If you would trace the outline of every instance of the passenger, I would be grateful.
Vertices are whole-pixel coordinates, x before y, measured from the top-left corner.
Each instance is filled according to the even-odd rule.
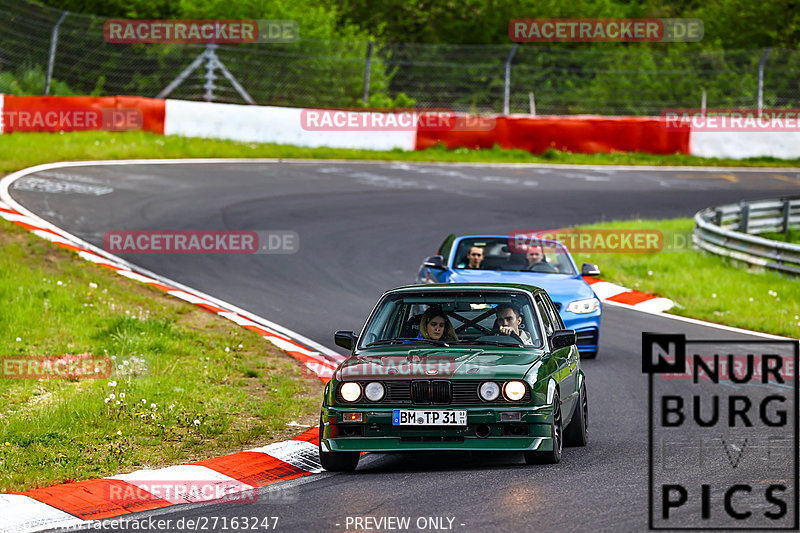
[[[501,304],[497,309],[497,320],[500,334],[510,336],[515,333],[522,340],[523,344],[529,345],[533,343],[530,335],[527,331],[519,329],[522,322],[521,312],[514,304]]]
[[[423,314],[420,323],[420,338],[455,342],[459,340],[457,335],[451,323],[446,315],[440,307],[429,307]]]
[[[542,246],[534,245],[529,247],[526,253],[527,265],[524,270],[531,271],[549,273],[555,273],[557,271],[547,260]]]
[[[483,248],[478,246],[472,246],[469,251],[467,259],[468,259],[468,263],[466,268],[473,269],[480,269],[482,263],[484,259],[484,255]]]

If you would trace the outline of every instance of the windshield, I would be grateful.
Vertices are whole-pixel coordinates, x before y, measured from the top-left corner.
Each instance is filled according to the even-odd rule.
[[[359,349],[369,349],[384,346],[409,344],[450,346],[459,345],[541,347],[542,343],[536,315],[527,295],[521,292],[501,291],[473,291],[421,291],[391,294],[384,298],[374,312],[360,339]]]
[[[534,242],[529,238],[517,243],[514,238],[506,237],[476,237],[462,239],[456,252],[454,268],[509,271],[526,271],[536,273],[553,273],[569,275],[576,275],[576,271],[570,258],[568,250],[560,242],[538,240]]]

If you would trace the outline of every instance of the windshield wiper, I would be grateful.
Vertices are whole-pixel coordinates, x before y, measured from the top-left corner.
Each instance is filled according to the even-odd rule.
[[[447,342],[439,340],[422,338],[396,338],[392,339],[386,339],[369,343],[364,347],[370,347],[383,345],[398,344],[403,344],[411,342],[425,342],[436,345],[443,346],[450,346]]]
[[[467,340],[459,341],[458,344],[468,344],[487,345],[517,347],[524,347],[523,344],[512,342],[508,342],[489,340],[479,340]]]

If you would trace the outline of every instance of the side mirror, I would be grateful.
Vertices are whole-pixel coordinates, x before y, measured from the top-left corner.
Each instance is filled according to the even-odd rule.
[[[335,332],[334,339],[336,345],[348,350],[352,350],[358,337],[354,333],[353,331],[340,330]]]
[[[582,263],[581,276],[599,276],[600,272],[599,268],[596,264],[586,263]]]
[[[439,255],[434,255],[436,256],[431,256],[425,259],[423,263],[423,267],[426,267],[441,270],[445,269],[443,262],[443,257]]]
[[[575,330],[556,330],[550,337],[551,348],[554,350],[571,346],[577,343],[576,333]]]

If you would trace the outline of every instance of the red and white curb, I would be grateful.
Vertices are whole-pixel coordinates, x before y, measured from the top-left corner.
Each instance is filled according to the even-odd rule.
[[[152,470],[143,470],[106,478],[70,483],[10,494],[0,494],[0,532],[17,533],[85,525],[90,521],[122,516],[127,514],[196,501],[189,497],[187,484],[200,482],[220,487],[223,491],[234,485],[256,488],[321,472],[318,455],[318,429],[314,428],[294,439],[195,463]],[[18,179],[36,172],[58,168],[107,164],[140,164],[153,161],[131,161],[59,163],[40,165],[14,173],[0,180],[0,218],[10,221],[59,246],[75,252],[83,259],[110,269],[127,278],[147,284],[257,333],[296,359],[326,383],[344,356],[332,353],[324,347],[301,335],[244,310],[129,263],[47,222],[13,200],[8,192],[9,186]],[[661,312],[673,306],[672,301],[636,291],[594,278],[585,278],[601,300],[630,306],[648,312]],[[172,497],[166,498],[148,492],[149,482],[156,481],[184,489],[174,491]],[[128,493],[136,495],[128,500],[111,496]],[[171,160],[165,163],[187,162],[180,160]]]
[[[592,288],[599,299],[605,302],[609,302],[631,306],[637,309],[649,312],[661,312],[671,309],[675,304],[671,299],[655,296],[638,291],[626,288],[626,287],[592,277],[587,276],[583,278]]]
[[[234,496],[278,482],[322,472],[318,457],[318,429],[314,428],[291,440],[190,464],[151,470],[143,470],[107,478],[77,482],[30,490],[22,493],[0,494],[0,531],[10,533],[33,532],[59,528],[91,527],[90,522],[186,503],[201,503],[215,498],[205,498],[206,494],[226,494]],[[203,486],[202,494],[197,491],[197,486]],[[165,494],[164,487],[169,489]]]

